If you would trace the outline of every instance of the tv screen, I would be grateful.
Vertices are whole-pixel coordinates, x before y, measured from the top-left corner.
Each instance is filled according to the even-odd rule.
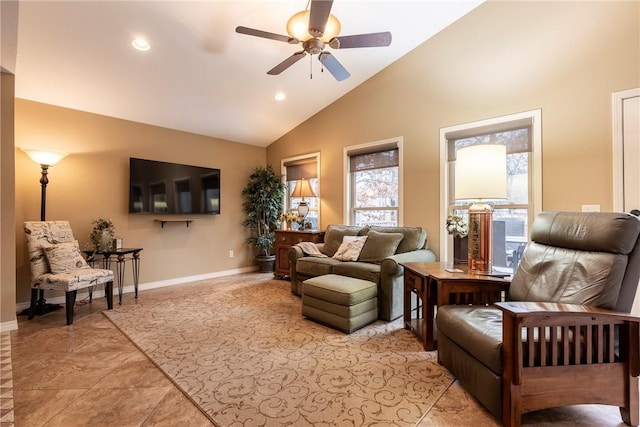
[[[220,214],[220,170],[216,169],[157,161],[134,158],[130,158],[130,170],[129,213],[170,215],[171,214]]]

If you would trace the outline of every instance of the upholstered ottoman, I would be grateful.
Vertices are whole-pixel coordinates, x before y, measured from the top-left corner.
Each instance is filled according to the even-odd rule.
[[[305,280],[302,285],[302,314],[308,318],[327,325],[347,333],[350,333],[367,325],[377,320],[378,316],[378,308],[377,287],[376,283],[364,280],[333,274],[328,274]]]

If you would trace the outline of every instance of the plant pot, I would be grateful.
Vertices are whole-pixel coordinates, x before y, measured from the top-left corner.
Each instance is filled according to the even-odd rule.
[[[454,236],[453,243],[454,254],[453,256],[454,260],[454,264],[468,264],[468,237],[466,236],[464,237]]]
[[[269,255],[267,256],[263,255],[259,255],[255,257],[258,263],[259,272],[264,273],[273,272],[275,269],[275,255]]]

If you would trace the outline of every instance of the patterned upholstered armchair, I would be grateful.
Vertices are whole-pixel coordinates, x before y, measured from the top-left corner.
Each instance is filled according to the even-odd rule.
[[[640,274],[640,220],[635,216],[622,213],[590,213],[546,212],[536,217],[531,232],[531,239],[511,283],[508,301],[489,306],[450,305],[439,307],[437,315],[439,361],[457,377],[462,385],[507,426],[520,425],[522,413],[553,407],[580,404],[602,404],[619,406],[624,423],[636,426],[639,422],[638,378],[640,374],[640,318],[629,314],[637,291]]]
[[[24,225],[29,255],[31,272],[31,300],[29,312],[29,319],[34,318],[38,294],[42,290],[54,290],[65,291],[66,299],[66,321],[68,326],[73,323],[73,310],[78,289],[88,288],[93,289],[95,285],[104,284],[107,301],[107,308],[112,310],[113,302],[112,290],[114,277],[112,270],[98,269],[90,267],[83,258],[77,242],[74,238],[70,225],[68,221],[26,221]]]

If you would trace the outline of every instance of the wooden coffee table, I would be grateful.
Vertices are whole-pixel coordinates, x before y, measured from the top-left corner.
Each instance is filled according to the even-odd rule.
[[[500,277],[472,274],[468,273],[466,265],[459,265],[453,266],[449,263],[439,262],[410,262],[401,264],[404,268],[404,317],[405,329],[413,330],[420,339],[425,350],[436,350],[437,340],[434,322],[437,307],[442,305],[461,304],[489,305],[495,302],[503,301],[510,284],[510,277]],[[412,296],[417,297],[417,308],[412,310]],[[446,270],[448,268],[456,268],[464,271],[452,273]]]

